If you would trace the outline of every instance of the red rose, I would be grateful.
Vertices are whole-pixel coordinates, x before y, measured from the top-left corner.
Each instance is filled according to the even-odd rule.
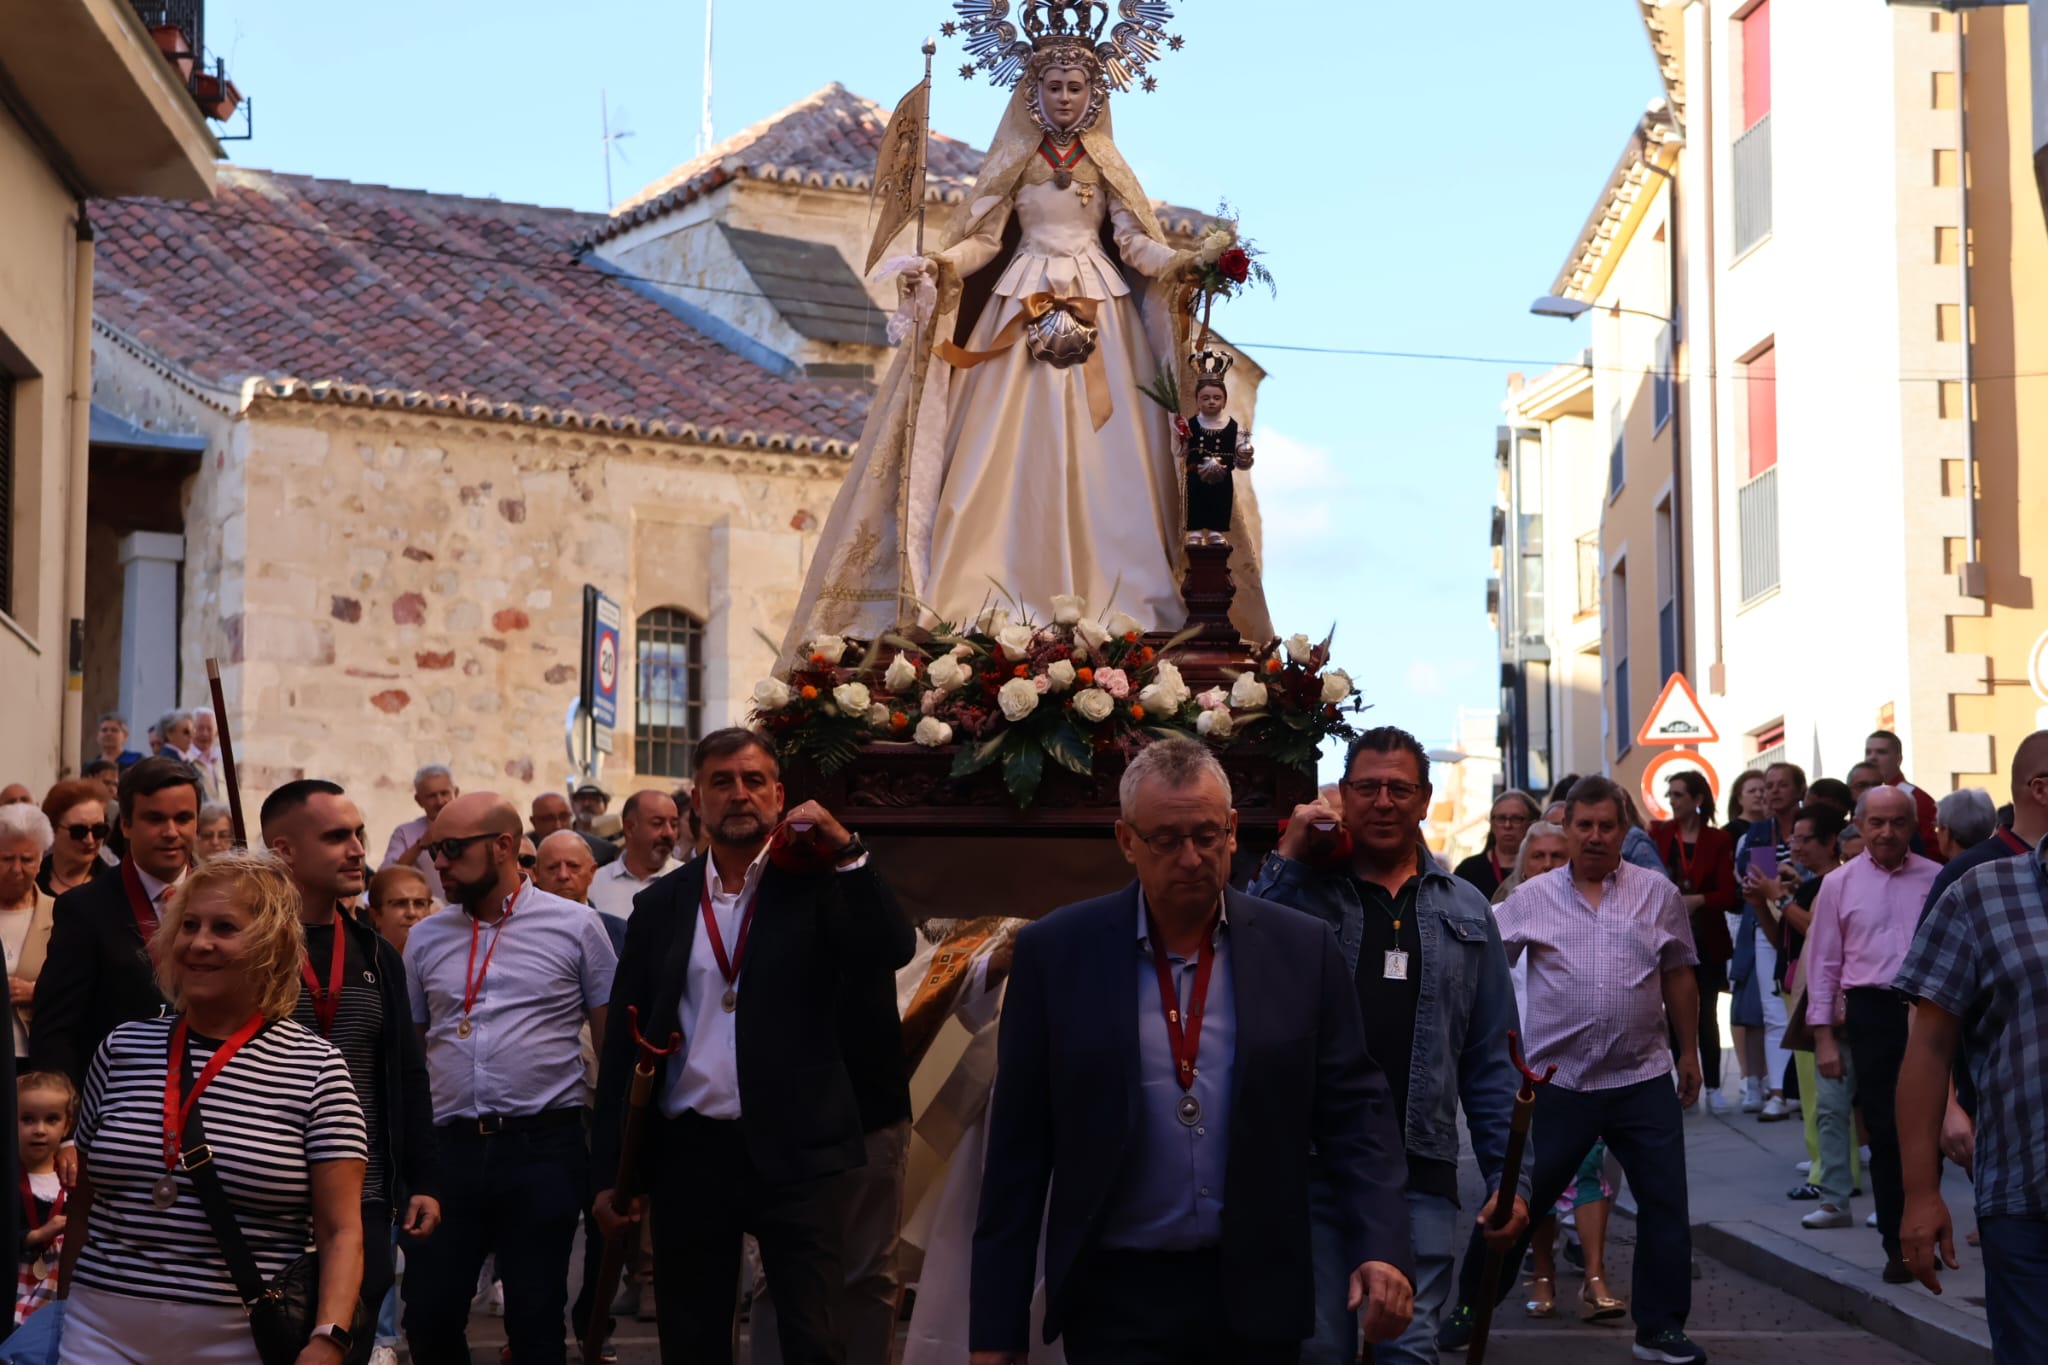
[[[1232,247],[1225,251],[1217,262],[1217,268],[1223,276],[1236,283],[1244,283],[1248,277],[1251,263],[1247,252],[1240,247]]]

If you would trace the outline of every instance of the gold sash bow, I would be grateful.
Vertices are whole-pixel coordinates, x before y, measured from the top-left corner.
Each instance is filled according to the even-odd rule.
[[[1097,325],[1100,301],[1083,297],[1063,297],[1042,290],[1021,299],[1022,309],[993,339],[989,350],[969,351],[948,340],[938,343],[933,353],[956,369],[969,369],[998,357],[1016,345],[1023,337],[1026,328],[1057,308],[1065,308],[1090,327]],[[1100,430],[1114,411],[1099,344],[1081,365],[1094,430]]]

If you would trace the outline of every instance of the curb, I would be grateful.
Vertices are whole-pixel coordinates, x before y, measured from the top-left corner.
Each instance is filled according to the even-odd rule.
[[[1987,1323],[1931,1296],[1919,1286],[1886,1286],[1872,1272],[1816,1250],[1811,1244],[1752,1221],[1697,1223],[1692,1230],[1693,1247],[1742,1272],[1785,1291],[1826,1313],[1940,1365],[1981,1365],[1991,1357]]]

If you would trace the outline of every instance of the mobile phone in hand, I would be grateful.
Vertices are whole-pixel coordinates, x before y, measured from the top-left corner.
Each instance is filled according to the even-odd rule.
[[[1749,848],[1744,857],[1745,872],[1769,879],[1776,879],[1780,871],[1775,848],[1767,846]]]

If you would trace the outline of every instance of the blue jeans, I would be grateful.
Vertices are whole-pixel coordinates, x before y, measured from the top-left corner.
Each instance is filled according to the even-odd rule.
[[[400,1343],[399,1314],[399,1291],[395,1282],[384,1294],[378,1314],[373,1345],[397,1347]],[[389,1228],[390,1244],[392,1248],[394,1266],[396,1261],[398,1230],[395,1221]],[[374,1230],[365,1227],[365,1237],[374,1236]]]
[[[1436,1337],[1440,1317],[1454,1281],[1455,1253],[1461,1221],[1457,1205],[1445,1197],[1409,1192],[1407,1198],[1415,1260],[1414,1313],[1410,1328],[1396,1341],[1374,1347],[1374,1365],[1437,1365]],[[1315,1272],[1315,1336],[1303,1344],[1300,1365],[1353,1365],[1358,1356],[1360,1314],[1346,1308],[1350,1273],[1329,1212],[1333,1192],[1319,1177],[1311,1185],[1312,1244]]]
[[[2010,1216],[1980,1218],[1978,1226],[1986,1277],[1986,1307],[1995,1363],[1999,1365],[2017,1365],[2038,1360],[2043,1343],[2048,1341],[2048,1219]]]

